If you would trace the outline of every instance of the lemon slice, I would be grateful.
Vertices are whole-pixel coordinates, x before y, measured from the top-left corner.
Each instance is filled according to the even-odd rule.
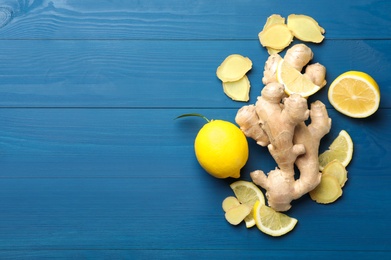
[[[269,235],[274,236],[281,236],[289,232],[294,228],[298,221],[294,218],[288,216],[288,215],[278,212],[267,206],[258,201],[254,205],[253,211],[256,224],[259,229],[263,232]]]
[[[334,141],[333,141],[328,150],[319,155],[319,167],[321,171],[322,171],[327,164],[336,159],[336,160],[340,161],[343,166],[346,167],[350,162],[352,158],[353,152],[353,142],[349,134],[344,130],[342,130]]]
[[[309,78],[305,76],[291,65],[283,60],[281,60],[278,65],[277,72],[277,79],[279,83],[283,84],[285,88],[285,92],[289,95],[291,95],[295,93],[299,94],[303,97],[307,97],[312,95],[321,89],[321,87],[313,83]]]
[[[355,71],[349,71],[342,74],[335,79],[330,86],[328,93],[328,97],[330,102],[335,109],[345,115],[355,118],[364,118],[371,115],[377,111],[380,103],[380,92],[379,87],[373,78],[369,75],[363,72]]]
[[[237,181],[231,184],[230,186],[240,203],[245,204],[246,204],[251,207],[253,207],[256,201],[260,201],[261,204],[265,204],[265,200],[264,196],[262,192],[254,183],[246,181],[240,180],[242,181]],[[244,219],[246,224],[246,227],[249,228],[255,226],[255,221],[253,217],[253,211],[251,211],[251,213]]]

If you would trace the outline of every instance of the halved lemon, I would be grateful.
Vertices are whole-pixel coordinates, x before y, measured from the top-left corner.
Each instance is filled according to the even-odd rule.
[[[271,208],[265,205],[258,201],[254,205],[253,211],[256,224],[259,229],[263,232],[269,235],[274,236],[281,236],[289,232],[294,228],[298,221],[297,219],[288,216],[288,215],[278,212]]]
[[[366,73],[358,71],[348,71],[337,77],[331,84],[328,93],[328,97],[331,104],[336,110],[347,116],[355,118],[364,118],[373,114],[377,111],[380,104],[380,90],[378,85],[372,77]]]
[[[319,155],[319,169],[322,171],[327,164],[334,160],[336,160],[340,161],[343,166],[346,167],[350,162],[352,158],[353,154],[353,142],[349,134],[344,130],[342,130],[330,146],[329,149]]]
[[[254,183],[246,181],[241,180],[233,183],[230,186],[239,202],[243,204],[247,204],[248,206],[253,207],[256,201],[260,201],[261,204],[265,204],[265,200],[264,196],[262,192]],[[253,213],[251,210],[251,213],[244,219],[246,224],[247,229],[248,228],[252,227],[255,225],[255,221],[253,217]]]
[[[277,72],[277,79],[279,83],[283,84],[285,88],[285,92],[289,95],[291,95],[295,93],[299,94],[303,97],[308,97],[312,95],[321,89],[321,87],[313,83],[309,78],[305,76],[291,65],[283,60],[281,60],[278,65]]]

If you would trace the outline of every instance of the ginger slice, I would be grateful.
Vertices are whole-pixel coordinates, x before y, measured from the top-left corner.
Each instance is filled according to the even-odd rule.
[[[220,65],[217,69],[216,74],[219,79],[223,82],[231,82],[236,81],[242,78],[252,67],[252,61],[247,57],[237,54],[232,54],[225,58],[225,59]]]
[[[339,161],[335,159],[326,165],[322,172],[323,175],[331,175],[337,178],[338,182],[342,188],[348,179],[347,176],[347,174],[348,173],[344,165]]]
[[[229,211],[231,209],[240,205],[240,204],[239,200],[235,197],[234,196],[230,196],[228,197],[223,200],[222,207],[224,211],[225,212]]]
[[[325,32],[324,28],[320,27],[317,21],[311,17],[306,15],[302,15],[290,14],[287,19],[287,27],[291,30],[293,35],[300,40],[304,41],[309,42],[319,43],[323,41],[324,37],[323,35]]]
[[[225,217],[228,222],[233,225],[237,225],[242,222],[245,218],[245,217],[249,215],[252,209],[252,207],[251,207],[246,204],[239,204],[241,205],[232,208],[225,213]]]
[[[246,102],[249,100],[250,82],[247,77],[245,74],[242,78],[237,81],[229,82],[222,82],[224,93],[233,100],[238,101]]]
[[[290,30],[286,24],[282,24],[278,23],[269,26],[264,30],[262,30],[259,34],[259,39],[262,46],[271,48],[275,50],[281,50],[289,46],[293,39],[293,35]]]
[[[277,24],[285,24],[285,18],[277,14],[274,14],[268,17],[266,22],[263,28],[263,30],[265,30],[271,26]],[[266,47],[267,51],[268,51],[269,55],[275,54],[280,52],[284,49],[275,49],[271,47]]]
[[[269,27],[275,24],[285,24],[285,17],[284,19],[281,15],[277,14],[272,14],[272,15],[268,17],[266,22],[263,28],[263,30],[267,29]]]
[[[309,192],[311,199],[321,204],[327,204],[331,203],[335,201],[340,197],[342,196],[342,190],[340,185],[339,182],[336,177],[330,174],[324,174],[326,175],[322,175],[320,184],[314,189],[313,190]]]

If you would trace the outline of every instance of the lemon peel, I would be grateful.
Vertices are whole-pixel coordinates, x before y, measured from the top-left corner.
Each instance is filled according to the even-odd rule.
[[[236,125],[227,121],[219,120],[211,120],[210,122],[205,124],[197,134],[194,145],[196,157],[203,169],[216,178],[226,178],[230,177],[235,178],[240,178],[240,171],[247,161],[248,157],[248,145],[246,137]]]

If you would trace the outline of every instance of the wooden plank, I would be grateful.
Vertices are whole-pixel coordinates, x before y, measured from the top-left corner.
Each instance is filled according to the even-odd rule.
[[[186,179],[190,176],[197,176],[203,172],[195,160],[193,146],[195,135],[205,122],[200,118],[173,119],[177,116],[189,112],[199,112],[212,119],[221,119],[233,122],[237,109],[200,109],[193,111],[186,109],[24,109],[1,109],[0,114],[0,152],[1,178],[127,178],[156,179],[163,173],[165,177]],[[333,123],[332,131],[323,139],[321,151],[326,150],[340,130],[344,129],[350,133],[355,144],[355,156],[351,165],[354,174],[377,176],[383,178],[387,175],[390,164],[388,146],[391,140],[388,134],[391,120],[390,109],[381,109],[374,116],[367,119],[350,119],[333,110],[329,110]],[[258,169],[271,170],[276,166],[265,148],[256,146],[254,142],[250,142],[250,159],[243,172],[248,172]]]
[[[251,82],[250,102],[255,102],[262,86],[261,80],[267,53],[256,40],[248,41],[228,41],[223,44],[219,41],[92,41],[60,40],[56,41],[38,40],[16,41],[0,41],[1,54],[0,73],[0,107],[155,107],[184,107],[189,108],[198,107],[202,108],[215,107],[241,107],[243,103],[231,101],[222,91],[221,83],[215,75],[216,68],[229,54],[238,53],[247,56],[253,61],[253,68],[248,75]],[[391,48],[391,41],[365,40],[353,40],[351,41],[326,41],[321,45],[310,45],[315,54],[314,61],[324,64],[328,70],[327,77],[329,84],[341,73],[350,70],[360,70],[371,74],[377,81],[383,93],[387,93],[390,89],[388,74],[391,69],[391,64],[388,53]],[[318,98],[327,103],[327,91],[325,88],[313,98]],[[382,98],[381,107],[391,108],[391,98]]]
[[[0,9],[3,18],[0,22],[0,39],[7,39],[256,39],[263,26],[267,17],[274,13],[280,14],[286,17],[293,13],[300,13],[312,16],[326,29],[327,39],[391,39],[391,19],[389,15],[391,8],[391,3],[387,1],[366,0],[352,1],[322,0],[318,1],[306,0],[299,0],[289,1],[279,0],[269,1],[265,0],[259,1],[254,0],[242,2],[231,0],[219,0],[211,2],[207,0],[193,1],[160,0],[140,1],[96,1],[92,0],[78,1],[47,0],[39,1],[27,1],[7,0],[2,2]]]
[[[339,201],[331,205],[318,205],[305,196],[294,203],[294,207],[288,214],[299,219],[299,224],[292,233],[277,240],[260,233],[256,228],[248,230],[242,225],[235,227],[225,222],[221,208],[221,203],[224,198],[233,194],[228,185],[234,180],[217,180],[197,169],[196,165],[177,160],[177,170],[182,176],[174,176],[161,167],[165,158],[160,149],[144,160],[150,161],[150,166],[137,169],[145,175],[140,178],[140,172],[134,171],[122,177],[99,177],[88,174],[87,169],[79,170],[74,177],[62,177],[53,172],[52,176],[42,177],[42,173],[35,172],[38,177],[2,177],[0,183],[0,207],[1,211],[0,232],[0,256],[2,250],[11,250],[17,253],[55,250],[73,252],[77,250],[127,250],[136,254],[150,250],[211,250],[270,251],[307,251],[310,244],[309,253],[324,251],[334,252],[345,251],[368,254],[375,251],[391,254],[387,238],[390,230],[387,224],[390,211],[389,185],[391,178],[382,167],[389,167],[389,163],[379,166],[375,165],[360,167],[369,162],[361,155],[349,167],[349,180],[344,189],[344,195]],[[77,161],[70,160],[65,156],[69,161],[56,163],[58,169],[67,168],[67,164],[77,165]],[[177,154],[185,153],[185,149],[178,149]],[[130,159],[128,163],[143,165]],[[87,160],[92,158],[87,154],[83,157]],[[353,132],[353,137],[357,136],[358,132]],[[165,163],[173,163],[172,159]],[[193,156],[190,150],[188,156]],[[150,158],[160,158],[151,161]]]
[[[227,250],[180,250],[176,249],[172,250],[129,250],[123,249],[109,250],[93,250],[89,249],[81,250],[52,250],[35,250],[1,251],[0,256],[6,259],[13,258],[64,258],[68,259],[73,258],[96,258],[135,259],[178,259],[201,258],[216,259],[220,258],[229,259],[233,259],[239,255],[245,258],[270,258],[299,259],[314,258],[321,260],[326,260],[337,256],[346,259],[352,258],[365,260],[380,259],[388,259],[391,255],[386,251],[348,251],[317,251],[309,250],[305,251],[293,250],[286,251],[276,250],[253,250],[249,251]]]
[[[59,178],[15,179],[2,179],[0,183],[0,194],[2,198],[0,202],[2,218],[1,223],[0,250],[24,251],[47,250],[140,250],[234,250],[288,250],[306,251],[311,244],[311,251],[381,251],[391,253],[387,239],[390,229],[386,224],[390,213],[390,198],[388,194],[388,185],[391,180],[389,175],[373,181],[373,175],[352,176],[344,190],[344,196],[332,205],[319,205],[312,201],[307,195],[295,202],[289,214],[299,220],[297,227],[288,235],[278,240],[262,233],[255,228],[247,230],[244,225],[232,226],[225,221],[221,203],[224,198],[233,194],[229,188],[228,181],[213,179],[206,175],[184,178],[165,178],[164,173],[153,181],[140,178]]]

